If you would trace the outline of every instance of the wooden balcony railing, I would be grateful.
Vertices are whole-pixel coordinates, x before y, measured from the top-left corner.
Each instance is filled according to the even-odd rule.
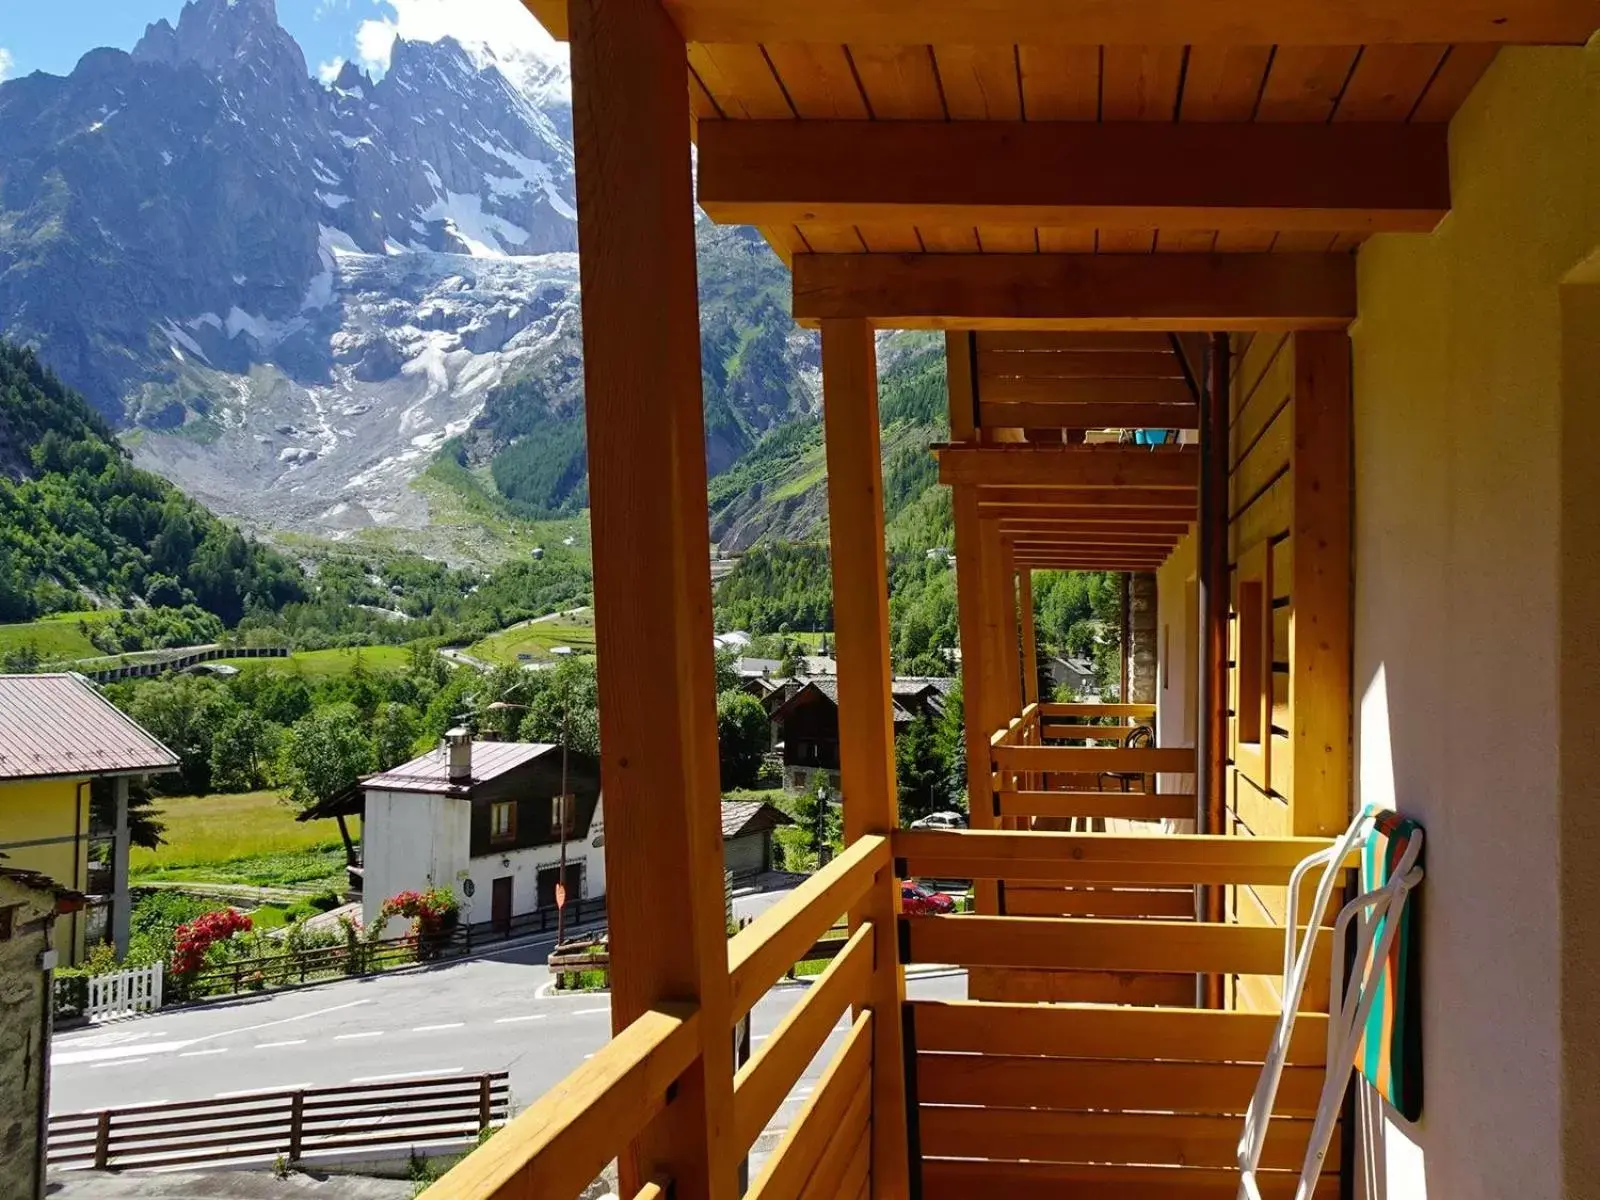
[[[893,853],[907,873],[1025,882],[1036,901],[1027,915],[1014,915],[1018,883],[1008,883],[1004,915],[904,917],[899,944],[902,963],[940,962],[967,967],[976,993],[984,971],[1004,971],[1002,1001],[909,1001],[904,1026],[925,1200],[998,1194],[1231,1200],[1238,1186],[1234,1158],[1243,1118],[1271,1038],[1276,1014],[1196,1008],[1196,980],[1206,974],[1275,980],[1284,967],[1282,928],[1193,920],[1193,886],[1282,888],[1295,863],[1328,841],[1184,835],[1154,836],[1000,830],[904,831],[892,836]],[[1307,1011],[1296,1028],[1277,1108],[1263,1196],[1292,1196],[1325,1064],[1326,1016]],[[1128,897],[1137,911],[1153,891],[1183,897],[1186,920],[1115,917],[1115,897]],[[1306,1008],[1325,995],[1330,956],[1326,949],[1316,960]],[[1066,914],[1098,907],[1107,915],[1041,915],[1051,894]],[[1338,1195],[1338,1175],[1330,1171],[1313,1191],[1316,1198]]]
[[[747,1193],[764,1200],[865,1196],[870,1146],[873,1012],[864,1005],[874,961],[893,963],[892,933],[859,921],[842,950],[733,1080],[736,1157],[748,1152],[845,1012],[857,1012],[843,1043]],[[583,1191],[658,1112],[672,1102],[675,1084],[700,1056],[704,1038],[732,1036],[732,1030],[703,1029],[695,1005],[665,1003],[645,1013],[427,1191],[427,1200],[571,1200]],[[825,867],[738,933],[728,944],[728,983],[736,1022],[892,867],[887,837],[861,837]],[[671,1180],[653,1180],[630,1200],[660,1200],[671,1193]],[[625,947],[613,947],[618,970],[625,970]],[[901,1062],[884,1065],[899,1078]]]

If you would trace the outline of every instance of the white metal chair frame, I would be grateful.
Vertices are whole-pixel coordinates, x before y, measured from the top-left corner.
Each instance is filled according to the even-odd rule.
[[[1326,1075],[1294,1199],[1309,1200],[1320,1176],[1361,1036],[1375,997],[1371,970],[1386,961],[1400,929],[1400,914],[1410,891],[1421,881],[1424,872],[1418,864],[1424,837],[1419,828],[1412,834],[1387,883],[1344,904],[1334,924]],[[1262,1200],[1256,1176],[1312,958],[1317,933],[1337,879],[1349,855],[1368,844],[1379,810],[1371,805],[1361,812],[1334,846],[1304,858],[1291,873],[1287,897],[1283,989],[1283,1008],[1246,1118],[1237,1158],[1241,1176],[1236,1200]],[[1302,933],[1299,927],[1299,890],[1308,873],[1322,867],[1309,922]],[[1347,984],[1341,947],[1351,921],[1357,921],[1356,968]],[[1395,918],[1387,923],[1374,951],[1375,929],[1382,918],[1392,913]]]

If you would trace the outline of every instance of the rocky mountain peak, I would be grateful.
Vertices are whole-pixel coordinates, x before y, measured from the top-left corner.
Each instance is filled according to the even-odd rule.
[[[304,77],[306,73],[304,58],[297,43],[278,23],[275,0],[189,0],[181,11],[176,29],[164,19],[150,25],[131,53],[136,62],[162,62],[171,65],[190,61],[210,71],[231,72],[243,67],[262,66]]]

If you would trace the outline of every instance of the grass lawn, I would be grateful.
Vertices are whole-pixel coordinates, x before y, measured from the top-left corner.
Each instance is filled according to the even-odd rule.
[[[551,653],[552,647],[569,646],[575,654],[593,654],[595,647],[594,617],[591,609],[582,609],[550,619],[539,619],[519,624],[493,634],[467,648],[467,653],[490,662],[512,664],[522,661],[551,661],[558,657]],[[520,659],[520,655],[528,655],[528,660]]]
[[[300,672],[311,681],[347,676],[354,671],[358,662],[369,673],[397,673],[405,671],[409,664],[409,651],[404,645],[373,645],[360,647],[316,650],[295,652],[285,658],[222,659],[217,662],[242,669],[263,669],[281,673]]]
[[[155,850],[132,849],[129,874],[134,881],[158,879],[257,885],[344,886],[344,850],[334,821],[300,822],[275,791],[159,799],[158,806],[167,844]],[[359,819],[351,821],[351,836],[359,838]]]
[[[0,656],[31,646],[35,647],[42,660],[48,662],[101,656],[103,652],[92,644],[83,628],[107,623],[120,614],[117,610],[96,610],[56,614],[31,622],[0,625]]]

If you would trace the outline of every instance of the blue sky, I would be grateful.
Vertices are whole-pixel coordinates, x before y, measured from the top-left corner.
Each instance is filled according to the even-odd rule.
[[[489,44],[503,55],[507,51],[548,55],[551,43],[517,0],[276,0],[280,22],[302,46],[310,70],[335,69],[343,60],[353,60],[376,72],[386,68],[389,48],[396,35],[433,42],[449,32],[465,42]],[[184,2],[177,0],[0,0],[0,80],[40,70],[65,75],[86,51],[103,46],[130,50],[148,25],[164,17],[175,24]]]

